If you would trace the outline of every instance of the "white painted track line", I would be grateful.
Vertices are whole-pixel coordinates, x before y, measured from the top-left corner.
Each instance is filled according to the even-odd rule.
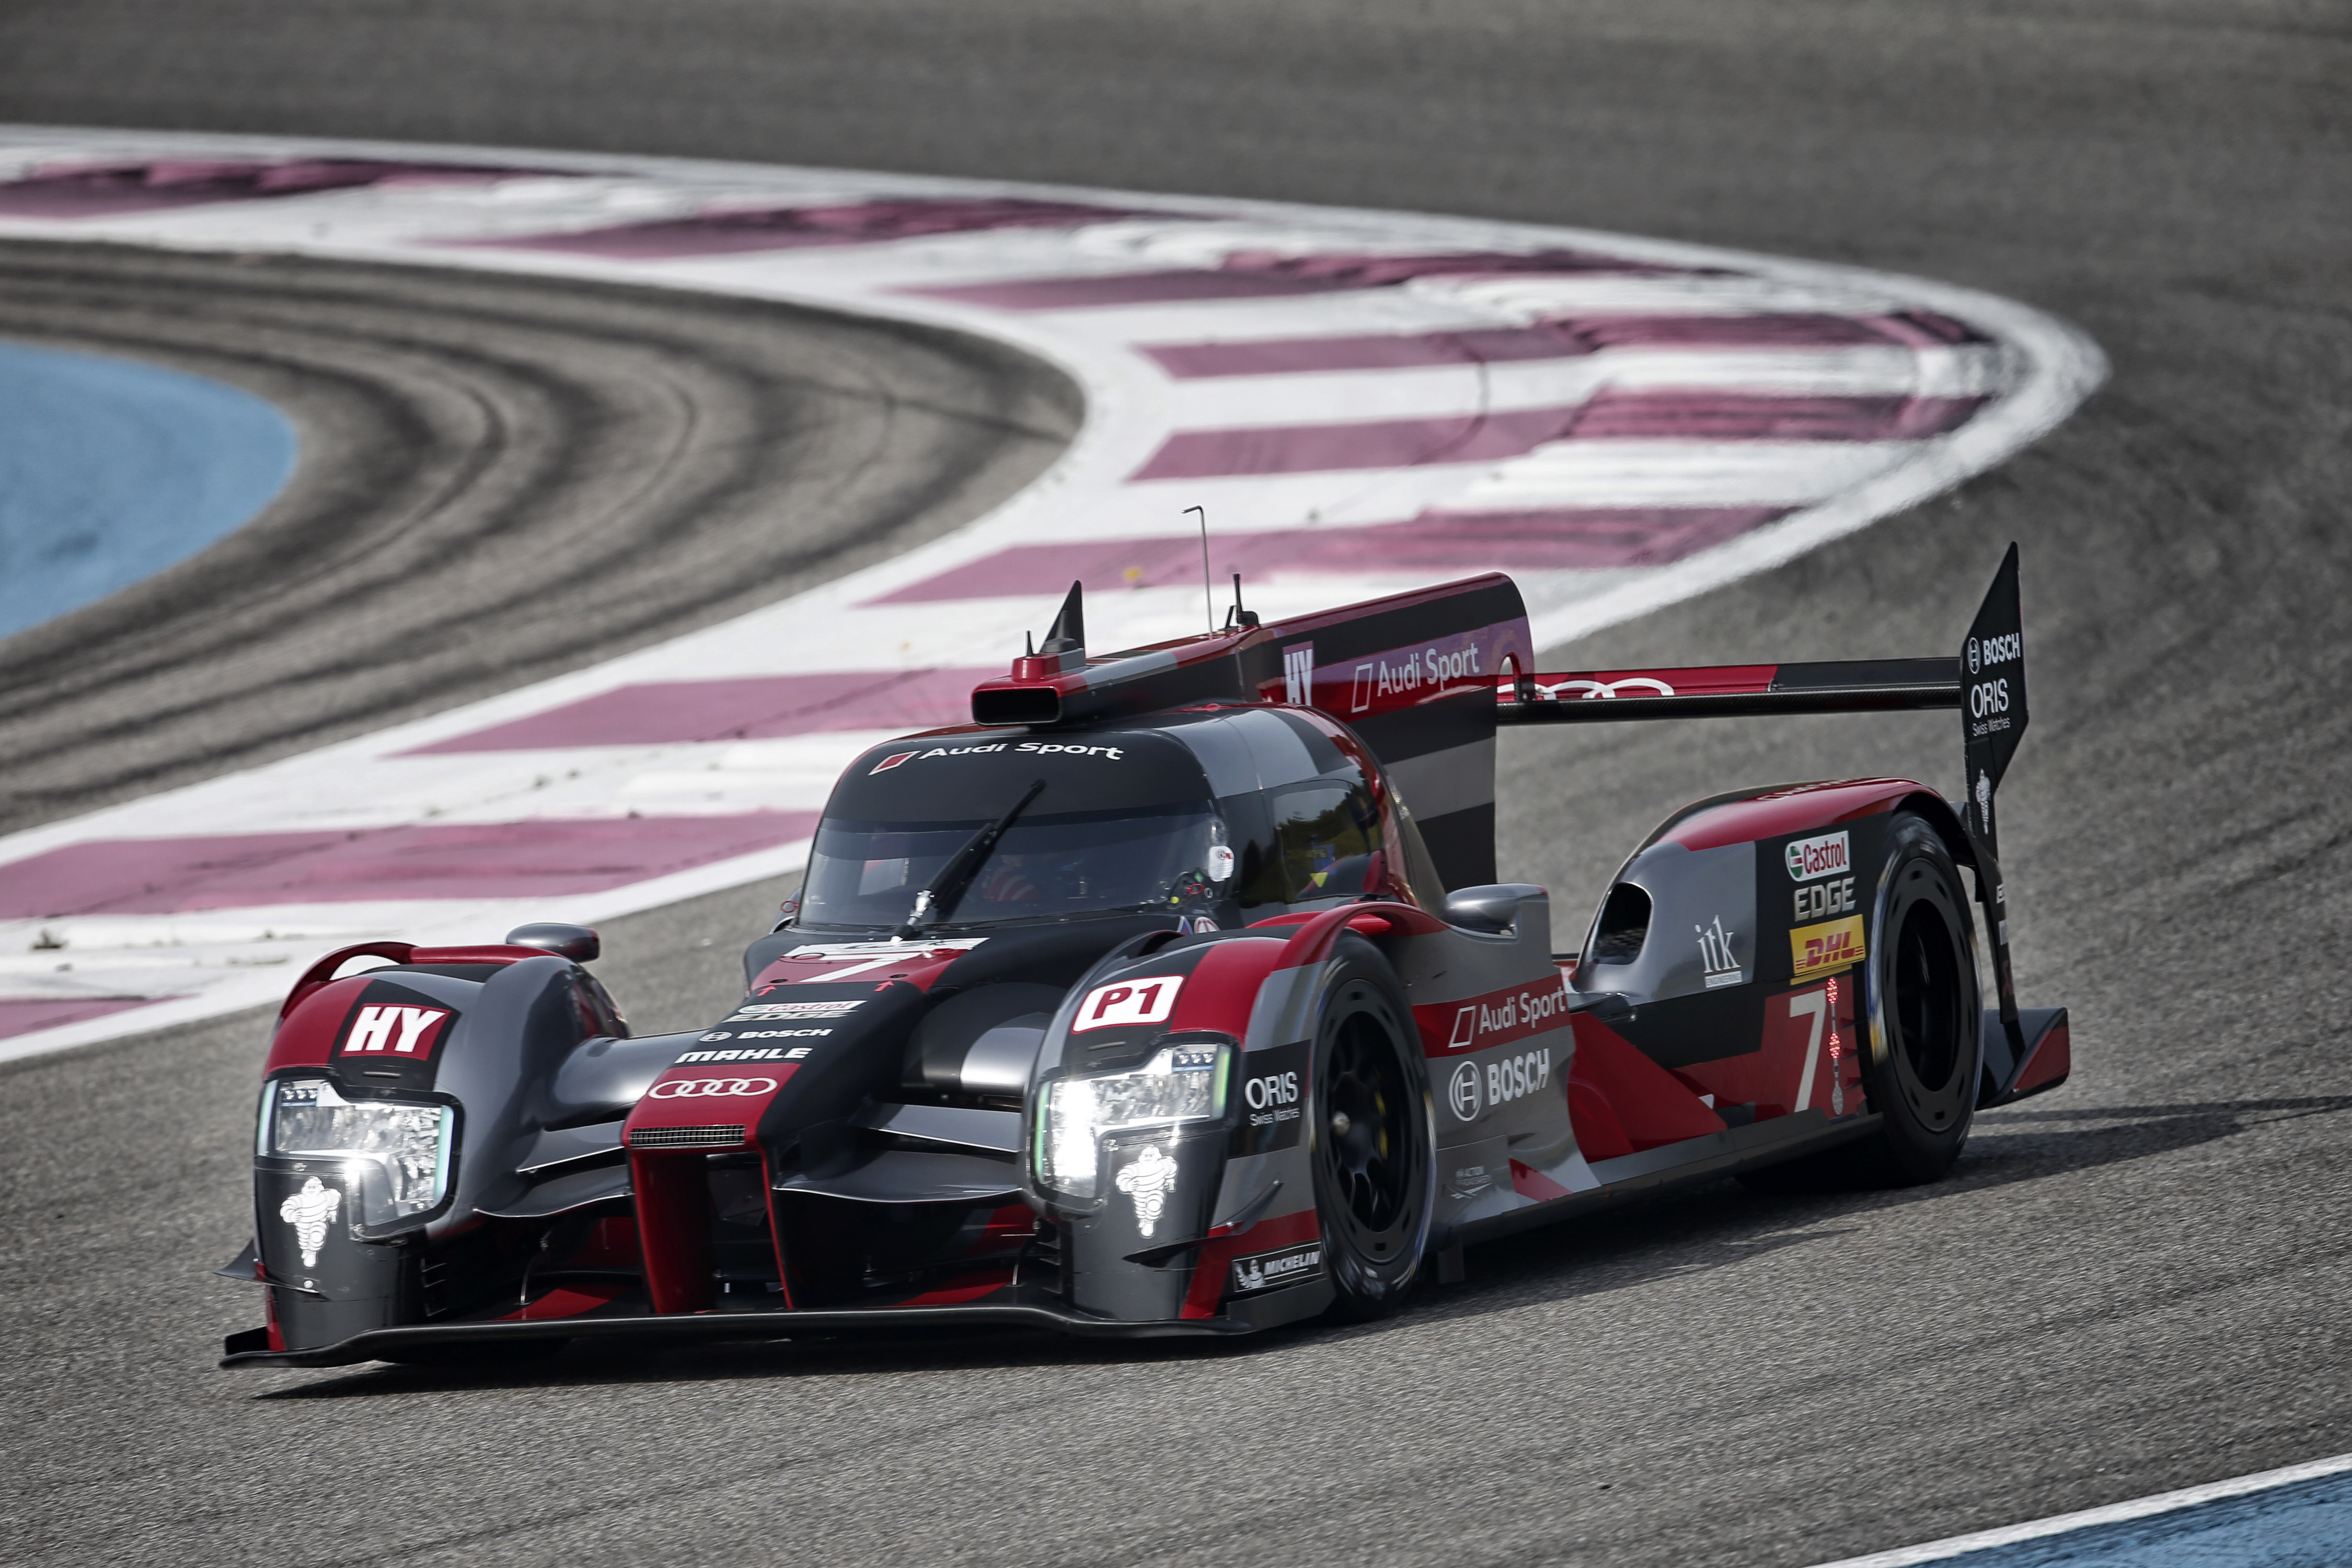
[[[1822,1568],[1906,1568],[2103,1526],[2140,1520],[2352,1471],[2352,1453],[2250,1475],[2191,1487],[2120,1503],[1818,1565]]]

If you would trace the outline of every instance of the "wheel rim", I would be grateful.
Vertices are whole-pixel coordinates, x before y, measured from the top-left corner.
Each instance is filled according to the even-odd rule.
[[[1948,911],[1923,887],[1902,908],[1889,962],[1889,1015],[1901,1090],[1922,1124],[1931,1131],[1949,1131],[1962,1120],[1963,1064],[1970,1058],[1970,1011],[1961,972],[1962,958]]]
[[[1393,1044],[1375,1015],[1359,1006],[1337,1020],[1318,1107],[1318,1148],[1329,1191],[1339,1212],[1370,1242],[1376,1256],[1386,1252],[1380,1235],[1396,1229],[1406,1215],[1413,1173],[1409,1120],[1411,1100]]]
[[[1938,911],[1921,902],[1907,910],[1895,952],[1895,1010],[1912,1074],[1923,1089],[1933,1092],[1947,1089],[1958,1062],[1961,1005],[1950,941]]]

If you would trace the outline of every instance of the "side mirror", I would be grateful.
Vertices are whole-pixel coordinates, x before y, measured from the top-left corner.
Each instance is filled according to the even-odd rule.
[[[1450,926],[1494,935],[1507,932],[1517,923],[1520,907],[1528,899],[1545,899],[1546,889],[1531,884],[1498,884],[1462,888],[1446,895],[1441,914]]]
[[[601,942],[597,931],[587,928],[560,923],[530,923],[515,928],[504,938],[508,944],[536,948],[582,964],[595,960],[601,953]]]

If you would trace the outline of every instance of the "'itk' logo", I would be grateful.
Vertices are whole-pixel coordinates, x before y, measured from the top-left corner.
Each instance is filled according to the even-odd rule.
[[[1312,642],[1287,647],[1283,650],[1286,703],[1294,706],[1308,706],[1312,704],[1312,686],[1314,650]]]
[[[1727,931],[1718,916],[1709,925],[1694,927],[1701,951],[1706,986],[1709,988],[1739,984],[1744,978],[1741,967],[1732,949],[1733,933]]]

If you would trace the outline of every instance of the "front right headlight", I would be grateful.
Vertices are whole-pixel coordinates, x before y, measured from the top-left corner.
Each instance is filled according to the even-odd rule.
[[[364,1226],[380,1226],[435,1208],[445,1195],[457,1112],[444,1105],[344,1100],[331,1081],[316,1079],[278,1079],[266,1088],[257,1145],[258,1153],[331,1161],[343,1167],[359,1199],[356,1219]]]
[[[1078,1202],[1089,1202],[1097,1195],[1101,1140],[1124,1130],[1222,1119],[1225,1111],[1227,1046],[1203,1042],[1164,1047],[1139,1068],[1119,1072],[1059,1077],[1046,1080],[1035,1125],[1033,1167],[1039,1186]]]

